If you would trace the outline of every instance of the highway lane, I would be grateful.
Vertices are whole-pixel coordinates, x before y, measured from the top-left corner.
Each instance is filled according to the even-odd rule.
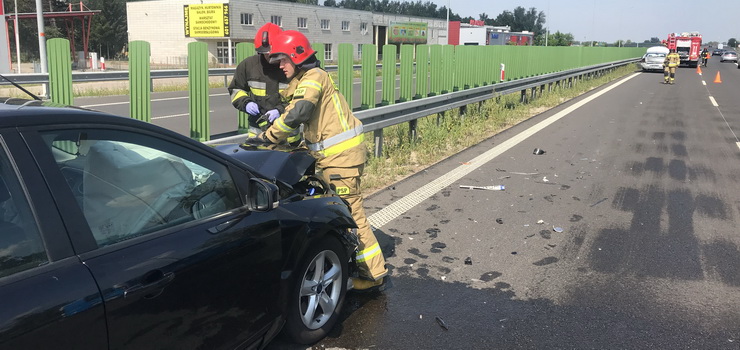
[[[350,295],[340,326],[315,347],[400,349],[583,348],[737,349],[740,342],[740,215],[740,153],[735,136],[740,126],[740,72],[735,65],[713,61],[701,76],[689,68],[679,69],[676,86],[663,85],[660,73],[639,73],[591,92],[532,119],[367,198],[366,205],[371,221],[379,225],[376,232],[393,271],[393,287],[380,296]],[[466,190],[458,185],[506,185],[506,191]],[[402,202],[417,203],[409,209],[378,217],[379,213]],[[278,339],[269,349],[306,349]],[[534,147],[547,151],[542,155],[532,155]],[[723,83],[712,83],[718,71]],[[442,181],[439,190],[425,190]]]
[[[152,123],[166,128],[187,136],[190,136],[190,126],[188,96],[188,91],[153,93],[151,94],[152,107]],[[230,99],[226,88],[216,88],[209,91],[210,131],[211,135],[219,135],[231,133],[237,130],[238,124],[237,112],[230,103]],[[73,104],[122,116],[130,116],[129,105],[129,96],[107,96],[105,97],[92,97],[76,98]],[[361,83],[357,80],[354,84],[353,97],[353,109],[361,106]],[[380,102],[382,98],[382,86],[379,80],[376,86],[376,103]],[[399,81],[396,80],[396,97],[400,95]]]

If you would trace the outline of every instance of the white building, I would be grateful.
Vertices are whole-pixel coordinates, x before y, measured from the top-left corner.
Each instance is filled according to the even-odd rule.
[[[257,30],[266,23],[271,22],[279,25],[285,30],[298,30],[305,34],[311,42],[325,44],[325,60],[332,61],[337,59],[337,48],[340,43],[349,43],[355,46],[355,58],[361,57],[361,44],[377,44],[379,51],[385,43],[398,43],[399,38],[392,33],[408,24],[408,33],[415,33],[414,41],[430,44],[447,44],[447,20],[377,13],[339,8],[276,1],[254,0],[155,0],[127,2],[128,41],[143,40],[151,43],[151,63],[160,64],[184,65],[187,61],[187,45],[191,42],[200,41],[208,43],[212,63],[228,64],[230,56],[233,65],[234,47],[238,42],[252,42]],[[223,15],[222,27],[226,33],[216,36],[199,36],[194,29],[190,36],[186,36],[185,6],[191,9],[209,5],[227,4],[228,13]],[[188,19],[189,25],[193,26],[194,19]],[[406,29],[401,29],[401,33],[406,33]]]

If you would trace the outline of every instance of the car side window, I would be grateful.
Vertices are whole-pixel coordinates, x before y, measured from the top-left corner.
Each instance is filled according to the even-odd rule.
[[[242,205],[238,193],[226,166],[181,145],[151,136],[118,130],[85,129],[42,132],[42,135],[84,215],[99,246],[105,246],[177,225],[234,209]]]
[[[0,277],[6,276],[36,267],[49,261],[38,228],[37,223],[33,215],[28,201],[18,177],[13,168],[6,152],[0,147]]]

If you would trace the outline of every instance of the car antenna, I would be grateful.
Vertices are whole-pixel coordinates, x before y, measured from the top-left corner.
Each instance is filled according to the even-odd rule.
[[[1,73],[0,76],[1,77],[9,82],[13,85],[27,94],[31,96],[36,100],[41,101],[42,99],[34,94],[30,92],[18,84],[12,81],[3,75]]]

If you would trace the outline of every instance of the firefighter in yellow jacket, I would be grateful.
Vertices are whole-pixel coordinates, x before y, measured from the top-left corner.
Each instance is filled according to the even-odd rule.
[[[317,160],[317,168],[321,170],[321,175],[336,191],[338,195],[349,203],[353,217],[358,227],[359,247],[357,259],[360,278],[353,278],[354,289],[361,291],[384,290],[387,271],[382,251],[365,215],[360,184],[366,158],[366,146],[364,142],[363,125],[353,114],[346,100],[327,73],[321,69],[307,38],[298,31],[289,30],[283,32],[272,41],[271,62],[280,66],[287,78],[291,79],[286,90],[282,94],[288,98],[292,98],[284,113],[263,133],[258,136],[263,141],[274,143],[280,142],[302,125],[306,146]]]
[[[676,68],[680,65],[680,56],[677,54],[675,49],[671,49],[669,54],[666,57],[663,64],[664,66],[664,84],[674,84]]]

